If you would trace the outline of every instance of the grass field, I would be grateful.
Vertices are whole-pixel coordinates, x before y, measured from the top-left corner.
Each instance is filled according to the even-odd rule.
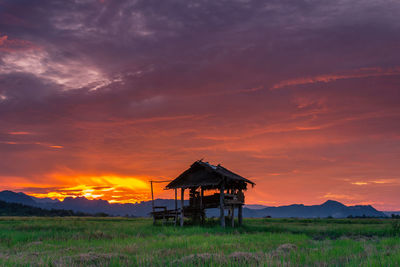
[[[400,239],[397,234],[398,230],[397,221],[384,219],[246,219],[244,227],[220,229],[215,222],[209,221],[205,227],[193,226],[178,227],[170,226],[152,226],[151,219],[101,218],[18,218],[2,217],[0,221],[0,266],[169,266],[335,266],[400,266]]]

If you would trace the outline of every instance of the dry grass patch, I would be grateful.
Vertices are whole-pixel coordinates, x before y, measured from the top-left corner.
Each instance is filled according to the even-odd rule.
[[[259,265],[265,257],[266,256],[262,253],[241,252],[235,252],[231,254],[230,254],[228,258],[229,258],[230,262],[237,263],[243,265],[251,265],[251,266],[255,265]]]
[[[212,261],[222,263],[220,262],[224,260],[223,259],[222,255],[218,254],[206,253],[202,253],[200,254],[192,254],[184,257],[179,260],[175,261],[176,266],[177,265],[182,265],[199,266],[203,266],[207,264],[208,262]]]
[[[81,266],[109,266],[112,259],[118,259],[119,262],[126,260],[126,257],[122,255],[115,254],[109,253],[96,253],[90,252],[88,253],[82,253],[78,255],[64,257],[58,260],[53,261],[53,265],[58,267]]]

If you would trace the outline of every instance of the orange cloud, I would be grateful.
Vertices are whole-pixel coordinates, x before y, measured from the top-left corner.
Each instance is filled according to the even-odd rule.
[[[388,184],[399,183],[399,181],[395,179],[379,179],[381,180],[376,180],[372,181],[372,183],[379,184]]]
[[[7,41],[8,37],[9,36],[4,35],[6,36],[0,36],[0,46],[1,46]]]
[[[369,184],[366,182],[352,182],[351,184],[360,186]]]
[[[14,39],[10,40],[7,35],[2,35],[4,36],[0,36],[0,51],[9,52],[14,52],[27,50],[36,49],[39,48],[32,43],[28,41],[18,39]]]
[[[48,147],[58,149],[61,149],[65,147],[58,145],[52,145]]]
[[[6,142],[1,142],[1,143],[14,145],[19,143],[11,141],[4,141]]]
[[[355,199],[355,197],[351,195],[342,194],[330,193],[331,192],[327,193],[323,196],[321,198],[338,199],[344,199],[351,200]]]
[[[27,135],[31,133],[24,131],[16,131],[14,132],[9,132],[10,135]]]
[[[325,74],[311,77],[307,77],[288,80],[277,83],[272,86],[271,90],[279,89],[285,87],[318,83],[326,83],[333,82],[339,80],[345,79],[364,78],[372,77],[389,76],[393,76],[400,75],[400,67],[393,68],[386,69],[378,68],[366,68],[358,70],[353,71],[348,73],[338,74]]]

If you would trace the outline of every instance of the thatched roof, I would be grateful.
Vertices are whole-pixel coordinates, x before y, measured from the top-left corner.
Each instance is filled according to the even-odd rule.
[[[220,165],[215,166],[201,160],[200,160],[193,163],[190,168],[185,171],[175,179],[166,186],[166,189],[186,188],[190,188],[202,186],[211,189],[219,187],[223,180],[225,183],[225,188],[229,188],[246,189],[247,184],[255,185],[253,182],[239,175],[232,172],[225,168]]]

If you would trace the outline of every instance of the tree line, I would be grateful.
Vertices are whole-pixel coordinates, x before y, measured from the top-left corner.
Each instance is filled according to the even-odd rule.
[[[0,216],[24,216],[55,217],[78,216],[76,217],[89,216],[107,217],[109,214],[102,213],[94,214],[90,214],[82,212],[76,212],[71,210],[57,209],[49,209],[51,210],[43,209],[38,207],[34,207],[17,203],[11,203],[0,200]]]

